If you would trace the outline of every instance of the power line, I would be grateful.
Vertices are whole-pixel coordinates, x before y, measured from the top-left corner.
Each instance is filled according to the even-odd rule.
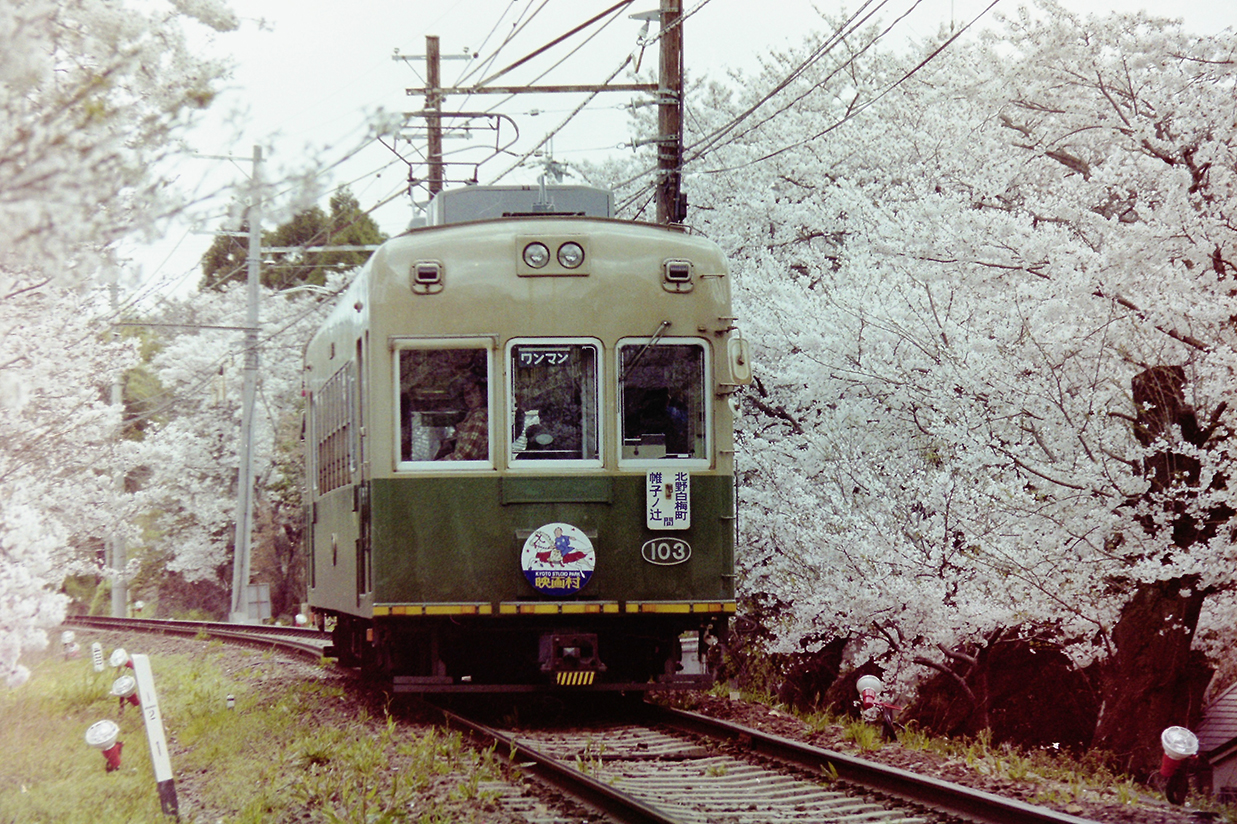
[[[844,42],[845,38],[886,4],[889,0],[883,0],[860,21],[859,18],[874,0],[866,0],[855,13],[846,20],[806,57],[757,102],[706,137],[696,141],[690,148],[697,147],[707,141],[715,142],[756,111],[779,91],[787,86],[840,43]],[[656,170],[657,166],[647,166],[615,185],[615,189],[620,189]],[[699,158],[702,154],[698,152],[689,159],[685,159],[685,163]],[[703,2],[693,13],[703,7]],[[728,145],[729,141],[719,145]]]
[[[522,10],[520,14],[502,42],[496,47],[494,52],[480,64],[466,70],[461,76],[461,81],[482,70],[485,66],[492,65],[501,51],[515,39],[524,28],[532,22],[548,4],[550,0],[542,0],[540,4],[530,11],[528,9]],[[487,37],[487,41],[510,10],[515,4],[513,0],[501,16]],[[523,19],[526,12],[528,13],[527,19]]]
[[[522,164],[548,142],[567,125],[571,122],[580,111],[600,93],[595,90],[580,104],[556,127],[546,135],[530,149],[525,152],[512,164],[492,180],[496,182]],[[625,59],[610,75],[607,82],[619,74],[631,62],[632,58],[629,54]]]
[[[733,143],[787,111],[809,93],[842,70],[852,65],[856,59],[886,35],[919,4],[919,0],[856,53],[852,54],[826,77],[758,123],[738,134],[721,139],[797,78],[868,21],[889,0],[883,0],[873,9],[864,14],[870,0],[843,23],[756,103],[708,135],[690,146],[697,150],[683,161],[685,166]],[[772,158],[791,149],[822,137],[865,111],[915,74],[949,47],[1000,1],[993,0],[986,8],[934,50],[918,64],[863,104],[851,108],[844,117],[812,135],[760,157],[732,167],[703,170],[697,173],[713,174],[747,168]],[[621,189],[648,175],[656,167],[647,166],[615,185],[615,189]],[[620,209],[629,207],[647,190],[647,184],[642,186],[619,205]]]
[[[438,102],[442,96],[449,94],[463,95],[465,100],[477,93],[498,93],[506,96],[483,111],[491,114],[517,94],[532,92],[584,92],[590,95],[569,114],[567,118],[510,166],[492,179],[497,181],[516,168],[546,144],[578,115],[596,97],[598,85],[538,88],[527,85],[496,87],[491,83],[607,17],[604,23],[564,56],[536,76],[534,83],[550,73],[576,54],[613,23],[633,0],[620,0],[606,9],[550,40],[536,49],[470,87],[440,88],[431,83],[424,88],[407,90],[408,95],[421,94],[426,95],[428,116],[436,117]],[[630,56],[602,85],[618,90],[611,82],[630,62]],[[430,163],[440,162],[441,154],[431,148]],[[504,41],[505,46],[532,18],[519,25],[515,32]],[[465,71],[462,77],[470,77],[478,71],[478,66]],[[545,1],[533,13],[533,17],[545,7]],[[431,123],[431,143],[435,132],[435,124]],[[431,168],[430,182],[438,180]],[[652,91],[652,87],[641,85],[638,89]],[[479,167],[485,160],[474,164]],[[428,72],[436,71],[431,67]]]
[[[892,91],[900,86],[942,53],[973,25],[997,4],[1001,0],[993,0],[986,8],[929,54],[915,66],[864,103],[853,107],[843,117],[812,135],[783,146],[760,157],[732,167],[708,170],[701,173],[712,174],[740,170],[765,161],[824,136],[848,122],[872,106]]]
[[[114,320],[156,291],[176,291],[198,270],[196,265],[177,275],[169,276],[159,279],[152,277],[128,295],[116,311],[100,318],[102,320]],[[313,177],[320,177],[358,156],[369,144],[369,140],[362,140],[326,165],[314,170]],[[333,194],[341,190],[369,177],[379,175],[395,164],[393,160],[378,167],[332,189]],[[160,266],[165,265],[192,230],[186,230],[180,241]],[[293,189],[289,187],[267,196],[271,198],[282,197]],[[234,159],[228,156],[219,158],[234,163]],[[209,196],[217,196],[223,189],[221,189]],[[230,272],[225,277],[231,277],[236,272]],[[375,206],[367,214],[379,207]],[[380,206],[391,200],[387,199]]]
[[[868,0],[841,26],[771,89],[754,103],[726,124],[687,148],[697,150],[693,157],[703,156],[712,145],[753,114],[766,103],[800,77],[810,68],[830,53],[838,45],[843,42],[861,26],[867,22],[887,4],[890,0],[881,0],[860,21],[859,16],[872,2]],[[898,20],[903,19],[920,4],[921,0],[914,0],[913,4]],[[885,32],[873,39],[860,53],[887,33],[897,21],[884,31]]]
[[[602,12],[592,17],[559,36],[503,69],[476,83],[477,87],[483,87],[546,51],[570,37],[595,23],[604,17],[615,14],[631,4],[634,0],[619,0],[619,2]]]

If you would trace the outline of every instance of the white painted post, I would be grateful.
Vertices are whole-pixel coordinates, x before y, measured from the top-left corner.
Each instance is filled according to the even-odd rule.
[[[173,774],[167,749],[164,731],[148,656],[144,654],[133,654],[131,659],[138,687],[138,693],[150,748],[152,763],[163,813],[178,818],[178,806]]]

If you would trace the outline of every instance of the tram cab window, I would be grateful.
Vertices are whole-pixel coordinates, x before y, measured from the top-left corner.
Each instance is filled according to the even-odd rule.
[[[592,341],[513,341],[509,346],[510,403],[509,407],[510,453],[513,469],[533,460],[587,461],[599,466],[598,359],[599,345]]]
[[[624,342],[619,346],[621,457],[625,460],[707,460],[707,414],[704,347],[697,343],[668,342],[664,339],[655,341]]]
[[[490,394],[487,351],[479,348],[406,348],[397,350],[400,433],[399,454],[401,463],[427,463],[426,468],[441,466],[431,462],[490,462]]]

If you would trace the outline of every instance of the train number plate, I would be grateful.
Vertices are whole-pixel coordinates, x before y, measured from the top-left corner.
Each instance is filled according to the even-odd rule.
[[[685,540],[674,538],[660,538],[647,541],[641,548],[641,554],[644,560],[652,564],[665,566],[674,565],[686,562],[691,557],[691,547]]]

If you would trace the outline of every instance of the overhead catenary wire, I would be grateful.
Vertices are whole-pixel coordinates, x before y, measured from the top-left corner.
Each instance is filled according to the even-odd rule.
[[[842,29],[850,28],[853,32],[857,13],[843,27],[826,41],[824,49],[818,48],[804,61],[792,71],[789,80],[785,78],[778,85],[779,90],[785,87],[795,77],[801,75],[804,70],[841,40],[838,36]],[[868,107],[878,99],[904,81],[921,68],[953,42],[975,22],[983,13],[954,34],[951,38],[935,50],[917,66],[897,81],[889,86],[874,98],[861,106],[860,109]],[[587,99],[584,103],[572,110],[568,117],[557,127],[553,130],[532,149],[524,153],[516,163],[498,175],[497,179],[500,179],[522,163],[543,146],[569,122],[574,116],[580,112],[589,101]],[[697,148],[697,153],[692,156],[691,160],[696,160],[713,151],[717,148],[731,141],[718,141],[718,131],[693,144],[693,148]],[[795,145],[800,145],[803,141],[799,141],[798,143],[784,147],[761,158],[751,161],[743,165],[749,165],[774,156],[790,149]],[[728,130],[732,130],[740,122],[747,117],[750,117],[752,112],[756,111],[759,106],[753,108],[741,117],[735,119],[724,128]],[[610,76],[607,82],[615,77],[631,62],[630,54]],[[827,128],[808,140],[812,139],[837,127],[841,123],[837,123]],[[402,192],[395,192],[379,204],[389,202],[399,196]],[[762,121],[762,123],[767,122],[781,112],[785,111],[787,107],[782,107],[774,114]],[[694,14],[709,1],[705,0],[687,14]],[[628,203],[634,203],[637,198],[642,197],[641,193],[637,193],[629,199]],[[647,187],[641,187],[641,192],[651,199],[651,195],[647,195]],[[998,0],[993,0],[984,13],[995,5]],[[640,209],[640,214],[647,207],[649,200],[646,200],[644,205]],[[330,165],[333,167],[339,164],[345,157]],[[885,4],[885,0],[877,5],[877,10]],[[772,94],[765,96],[764,101],[771,99]],[[866,8],[872,4],[868,2],[861,8]],[[871,16],[870,12],[864,19],[864,22]],[[707,170],[711,173],[722,170]],[[881,34],[888,34],[888,28]],[[595,92],[589,99],[596,97]],[[538,9],[545,7],[543,3]],[[392,164],[387,164],[386,168]],[[379,208],[375,205],[374,209]],[[871,45],[870,42],[866,48]]]
[[[805,73],[811,67],[819,62],[876,15],[883,8],[888,4],[889,0],[881,0],[869,11],[864,14],[864,9],[873,4],[869,0],[822,44],[797,65],[790,73],[741,113],[723,126],[687,147],[685,151],[694,151],[693,159],[705,155],[711,146],[758,111],[763,106]],[[863,53],[890,32],[898,22],[904,19],[919,6],[922,0],[915,0],[906,11],[854,55],[842,64],[843,67],[851,65],[856,56]],[[781,113],[801,97],[777,111]],[[824,79],[826,80],[834,75],[836,71]],[[865,15],[859,20],[860,13]]]
[[[512,164],[493,179],[496,181],[520,166],[530,157],[543,147],[595,98],[600,92],[594,91],[581,103],[553,130],[547,134],[531,148],[526,151]],[[632,56],[628,55],[624,60],[604,82],[608,83],[632,62]]]
[[[483,59],[479,64],[468,67],[461,74],[459,82],[463,82],[494,63],[501,52],[506,47],[545,9],[550,0],[542,0],[536,7],[522,11],[503,40],[488,57]],[[505,18],[506,14],[515,4],[513,0],[487,37],[487,41],[493,33]],[[525,12],[529,16],[524,20]]]
[[[765,94],[755,103],[707,136],[698,140],[689,147],[699,147],[702,142],[709,141],[711,146],[757,111],[766,102],[804,73],[809,68],[829,53],[882,8],[889,0],[879,0],[874,8],[868,9],[876,0],[867,0],[831,33],[784,77],[774,84],[774,88]],[[620,190],[656,171],[657,165],[648,165],[616,184],[615,188]],[[691,160],[697,159],[701,154],[699,148]],[[684,166],[690,161],[685,156]],[[731,141],[725,141],[722,145],[726,145]],[[915,6],[921,1],[915,0]]]
[[[615,14],[631,4],[634,0],[621,0],[604,11],[581,23],[520,59],[476,84],[478,86],[484,86],[504,75],[600,20],[605,16]]]
[[[531,82],[536,83],[573,56],[620,18],[621,12],[635,0],[621,0],[609,8],[550,41],[533,52],[475,85],[482,86],[514,69],[601,20],[608,15],[609,19],[561,58],[535,76]],[[535,147],[527,152],[515,163],[493,178],[491,182],[497,182],[523,163],[550,141],[596,98],[597,92],[592,92],[581,104],[574,108],[564,120],[547,134]],[[516,95],[507,95],[483,110],[490,114],[512,99]],[[605,84],[611,82],[630,61],[630,55],[621,66],[606,79]],[[465,101],[472,96],[467,95]]]
[[[516,6],[518,0],[510,0],[502,14],[498,17],[488,33],[472,51],[475,59],[479,59],[484,52],[491,38],[497,31],[499,26],[508,13]],[[473,65],[465,64],[455,82],[457,86],[473,72],[482,70],[486,65],[490,65],[495,61],[503,46],[507,41],[499,45],[482,63]]]
[[[603,24],[563,57],[536,75],[532,83],[543,78],[576,54],[620,17],[623,10],[630,6],[633,0],[621,0],[565,32],[500,70],[487,76],[475,85],[483,86],[515,69],[605,18],[609,17]],[[490,182],[498,182],[515,169],[520,167],[573,121],[598,95],[593,91],[580,105],[576,106],[562,122],[550,131],[531,149],[523,153],[517,161],[492,178]],[[457,85],[494,62],[494,55],[489,55],[481,66],[475,64],[465,68]],[[685,20],[706,7],[711,0],[703,0],[683,15],[672,25],[681,26]],[[505,46],[532,20],[519,20],[512,31],[499,47]],[[633,60],[630,54],[602,85],[609,84]],[[515,95],[508,95],[486,108],[485,112],[493,112],[511,100]],[[641,41],[641,46],[645,46],[667,33],[660,30],[656,37]],[[533,17],[545,8],[548,0],[544,0],[532,12]],[[486,161],[482,160],[475,165],[479,166]],[[503,16],[511,9],[509,5]],[[488,39],[497,27],[497,22]]]
[[[613,12],[611,17],[603,26],[561,59],[535,77],[532,82],[539,81],[585,46],[590,41],[618,19],[622,7],[631,3],[618,3],[589,22],[595,21],[605,14]],[[711,0],[702,0],[694,8],[683,14],[664,31],[659,29],[658,34],[650,38],[645,38],[638,44],[643,48],[656,42],[670,30],[682,26],[687,19],[708,5]],[[570,114],[549,136],[551,138],[558,133],[598,95],[594,91],[584,103],[572,110]],[[633,55],[629,54],[621,65],[600,85],[607,85],[631,62]]]
[[[846,40],[841,32],[853,33],[888,1],[881,0],[880,4],[860,21],[856,19],[870,3],[866,3],[806,58],[794,67],[789,74],[775,85],[775,90],[764,95],[756,105],[751,106],[706,137],[690,145],[695,151],[684,159],[685,166],[696,162],[783,114],[807,94],[802,94],[782,106],[755,126],[721,141],[715,137],[729,134],[736,126],[759,111],[761,106],[835,47]],[[774,151],[737,165],[714,169],[696,170],[698,174],[713,174],[743,169],[771,159],[796,147],[818,139],[853,119],[908,80],[942,53],[993,8],[1001,0],[993,0],[988,6],[915,65],[862,104],[852,105],[843,117],[810,136],[781,147]],[[891,31],[894,25],[906,17],[909,10],[831,72],[830,77],[852,65],[855,60]],[[656,171],[656,166],[649,165],[615,185],[616,190],[624,188]],[[630,207],[652,185],[646,182],[618,205],[620,210]]]
[[[704,173],[714,173],[736,171],[765,161],[824,136],[853,119],[907,81],[942,53],[973,25],[997,4],[1001,0],[991,0],[988,6],[964,26],[954,33],[943,43],[932,51],[916,65],[862,104],[853,107],[841,118],[810,136],[795,141],[744,163],[722,169],[708,170]]]

